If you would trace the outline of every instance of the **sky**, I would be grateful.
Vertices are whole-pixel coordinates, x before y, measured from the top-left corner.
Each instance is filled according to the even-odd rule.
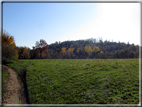
[[[43,39],[49,44],[57,42],[56,41],[61,42],[69,40],[77,40],[82,39],[97,38],[101,37],[103,40],[107,40],[119,42],[125,42],[125,43],[129,42],[130,44],[134,43],[136,45],[140,45],[140,3],[3,3],[3,29],[7,32],[14,37],[17,46],[26,46],[32,49],[32,46],[35,46],[36,41],[40,41],[38,40]]]

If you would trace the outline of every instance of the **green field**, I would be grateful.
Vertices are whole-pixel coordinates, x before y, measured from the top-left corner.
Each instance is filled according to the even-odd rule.
[[[45,60],[30,60],[33,63],[28,67],[27,76],[27,83],[29,95],[30,103],[35,104],[138,104],[139,102],[139,60],[137,59],[47,59]],[[29,61],[29,60],[25,60],[25,61]]]
[[[27,69],[27,73],[26,75],[29,98],[31,104],[138,104],[139,102],[139,60],[137,59],[46,59],[40,60],[42,59],[38,60],[21,60],[18,62],[13,61],[12,63],[6,64],[9,66],[13,68],[19,73],[24,69]]]

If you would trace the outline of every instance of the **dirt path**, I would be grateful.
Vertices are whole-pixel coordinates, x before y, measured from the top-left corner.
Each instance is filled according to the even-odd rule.
[[[11,68],[7,66],[3,65],[2,64],[3,70],[6,70],[7,71],[9,75],[8,78],[8,82],[4,85],[7,85],[4,87],[6,87],[3,93],[3,104],[26,104],[26,98],[24,94],[24,88],[23,83],[22,83],[20,78],[16,72]]]

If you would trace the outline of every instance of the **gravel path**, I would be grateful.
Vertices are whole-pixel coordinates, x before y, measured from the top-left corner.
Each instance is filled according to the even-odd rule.
[[[16,72],[11,68],[7,66],[3,65],[2,64],[3,70],[6,70],[7,71],[9,75],[8,77],[8,81],[5,85],[7,86],[5,86],[6,88],[4,90],[3,95],[2,99],[3,97],[3,104],[26,104],[26,98],[24,94],[24,88],[23,83],[22,83],[20,78]]]

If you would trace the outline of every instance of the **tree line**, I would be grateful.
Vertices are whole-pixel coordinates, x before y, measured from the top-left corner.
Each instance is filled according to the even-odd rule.
[[[82,40],[72,41],[56,42],[52,44],[48,45],[46,41],[42,39],[38,41],[35,42],[35,46],[31,49],[27,47],[20,47],[16,46],[14,39],[14,37],[9,35],[8,33],[4,33],[2,36],[2,56],[3,60],[6,59],[87,59],[104,58],[102,59],[117,58],[139,58],[139,46],[137,45],[126,43],[119,43],[107,41],[102,41],[102,39],[99,40],[91,38],[92,39]]]

